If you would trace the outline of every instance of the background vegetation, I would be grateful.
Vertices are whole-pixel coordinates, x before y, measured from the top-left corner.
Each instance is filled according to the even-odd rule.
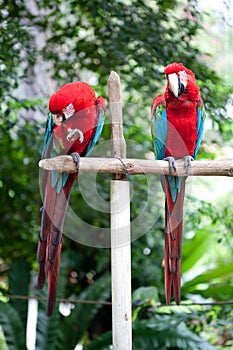
[[[1,152],[0,173],[0,257],[0,349],[26,349],[27,301],[7,298],[8,294],[46,296],[46,289],[39,292],[36,287],[35,279],[37,267],[36,252],[40,220],[40,199],[38,163],[42,146],[48,97],[58,87],[64,83],[81,79],[92,83],[97,93],[107,97],[107,80],[111,70],[117,71],[121,77],[124,103],[125,136],[128,146],[128,156],[145,158],[151,155],[150,118],[149,109],[155,95],[162,92],[164,87],[163,67],[173,61],[180,61],[195,72],[207,110],[208,115],[203,142],[199,158],[232,157],[232,69],[231,64],[232,50],[232,29],[227,21],[231,3],[226,4],[210,15],[194,0],[147,1],[135,0],[124,1],[76,0],[62,1],[36,0],[27,2],[20,0],[0,1],[0,41],[1,45],[0,60],[0,148]],[[233,240],[232,184],[225,179],[195,179],[187,193],[187,208],[184,231],[182,279],[182,296],[185,306],[177,307],[161,306],[164,302],[163,272],[162,268],[163,250],[163,218],[162,195],[158,177],[133,176],[129,178],[132,186],[132,222],[144,209],[143,224],[132,225],[132,235],[139,238],[132,243],[132,265],[134,350],[153,349],[233,349],[232,305],[222,304],[199,306],[192,303],[227,302],[232,301],[233,290],[232,261]],[[36,339],[36,349],[74,349],[78,342],[85,350],[96,349],[111,349],[111,308],[107,305],[74,304],[67,318],[57,310],[49,320],[45,314],[45,302],[39,302],[38,307]],[[77,243],[65,236],[58,293],[60,297],[106,301],[110,300],[110,251]],[[84,221],[97,227],[109,227],[109,214],[93,209],[77,189],[72,192],[72,209]],[[97,188],[101,198],[108,200],[110,176],[97,175]],[[101,141],[109,140],[110,131],[107,121]],[[74,227],[67,221],[67,235],[73,237]],[[102,147],[94,152],[102,154]],[[87,177],[82,181],[93,181]],[[144,222],[149,223],[146,230]]]

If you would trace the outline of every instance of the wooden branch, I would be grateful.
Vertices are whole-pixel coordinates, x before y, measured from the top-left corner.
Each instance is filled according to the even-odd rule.
[[[112,71],[109,77],[108,82],[109,109],[110,114],[111,128],[111,137],[112,157],[117,158],[126,158],[126,143],[124,137],[123,130],[123,126],[122,107],[121,94],[120,77],[116,72]],[[112,177],[115,179],[120,179],[124,178],[123,173],[117,173]]]
[[[88,158],[81,157],[79,171],[81,172],[85,172],[121,174],[162,174],[169,175],[169,171],[168,162],[161,160],[130,159],[104,158],[96,158],[86,157]],[[191,170],[188,176],[233,176],[233,159],[223,159],[219,160],[207,160],[193,161],[191,164]],[[60,156],[48,159],[44,159],[39,162],[39,167],[48,170],[55,170],[61,172],[73,173],[76,172],[75,165],[71,156]],[[176,160],[177,170],[174,174],[174,176],[187,176],[184,167],[184,160]]]

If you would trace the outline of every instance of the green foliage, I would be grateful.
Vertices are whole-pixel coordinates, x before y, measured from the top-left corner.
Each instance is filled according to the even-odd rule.
[[[218,203],[216,208],[211,204],[207,202],[192,200],[192,205],[193,213],[188,213],[189,221],[185,228],[185,239],[183,243],[183,252],[182,271],[183,275],[182,294],[185,295],[192,293],[201,295],[206,298],[209,296],[217,300],[230,300],[232,293],[232,252],[233,252],[230,234],[232,223],[232,211],[231,207],[225,206],[227,203],[220,209]]]
[[[67,346],[69,348],[74,348],[77,343],[81,340],[85,333],[90,327],[98,312],[101,309],[102,305],[97,303],[98,304],[77,304],[69,317],[65,320],[63,329],[66,335],[66,338],[63,346]],[[110,289],[111,283],[109,273],[99,278],[92,284],[82,291],[77,297],[78,299],[83,300],[99,300],[104,301],[110,298]],[[109,306],[107,306],[107,307],[109,311]],[[73,331],[75,328],[75,332]]]
[[[53,315],[49,318],[46,314],[47,301],[39,301],[38,308],[37,326],[36,349],[39,350],[44,350],[48,349],[61,350],[65,348],[62,346],[63,336],[64,338],[63,332],[56,332],[61,327],[62,323],[62,318],[58,310],[58,302],[55,308]],[[65,293],[66,285],[66,279],[68,268],[68,257],[66,253],[62,254],[60,273],[57,295],[59,297],[64,297]],[[48,289],[47,282],[43,289],[38,291],[37,295],[40,297],[47,298],[47,287]]]
[[[107,332],[101,335],[95,340],[93,341],[88,345],[84,347],[84,350],[111,350],[112,348],[111,344],[112,342],[112,332],[110,331]]]
[[[26,342],[25,332],[22,325],[20,318],[18,314],[13,307],[12,307],[7,303],[0,302],[0,324],[3,331],[6,342],[9,349],[10,350],[24,350],[26,349],[26,345],[25,340]]]
[[[9,293],[15,295],[21,295],[23,296],[28,295],[29,290],[30,278],[30,274],[29,265],[26,260],[21,259],[17,259],[12,261],[10,268],[8,277],[9,279]],[[26,329],[27,320],[28,306],[28,300],[22,300],[12,299],[10,303],[13,308],[17,311],[23,325],[23,328]]]
[[[112,69],[117,71],[124,82],[125,89],[129,94],[131,102],[142,103],[150,106],[154,95],[161,90],[161,82],[163,78],[163,67],[173,61],[180,61],[194,71],[197,77],[207,109],[209,117],[214,120],[222,132],[229,136],[232,131],[232,123],[226,115],[225,106],[231,99],[232,87],[223,82],[217,74],[206,65],[203,59],[203,55],[198,46],[194,44],[194,38],[202,29],[202,15],[199,11],[195,1],[168,1],[144,2],[140,0],[126,2],[118,1],[103,2],[98,0],[88,0],[82,1],[72,0],[64,7],[63,2],[52,4],[45,1],[38,2],[39,7],[47,10],[46,14],[40,20],[39,24],[42,30],[49,31],[50,36],[41,50],[45,59],[53,62],[54,74],[56,78],[66,82],[72,80],[84,69],[93,73],[99,77],[101,89],[106,85],[109,74]]]
[[[33,17],[28,8],[23,1],[8,1],[4,0],[0,2],[0,20],[1,24],[0,29],[0,44],[1,48],[0,61],[1,80],[0,83],[0,127],[4,126],[7,122],[8,127],[15,124],[17,117],[15,110],[17,110],[23,106],[28,109],[28,101],[21,101],[14,92],[21,82],[26,76],[31,74],[36,57],[36,52],[32,33],[30,33],[31,23]]]
[[[198,285],[209,283],[210,281],[214,281],[219,279],[220,278],[223,282],[227,277],[232,276],[233,263],[232,263],[228,265],[219,266],[216,268],[202,273],[185,284],[183,288],[187,290],[188,291],[192,291],[193,293],[195,289],[198,288]],[[225,289],[222,290],[222,286],[220,284],[219,290],[215,284],[216,291],[212,296],[212,297],[217,296],[220,300],[221,296],[221,289],[223,292],[224,290]],[[199,293],[202,294],[202,292],[200,289]],[[226,296],[230,298],[230,295]],[[231,290],[232,292],[232,287]]]
[[[89,301],[96,300],[97,304],[88,304],[83,303],[77,304],[71,310],[71,315],[68,317],[62,317],[58,310],[58,304],[51,318],[46,316],[46,302],[42,301],[39,302],[37,325],[37,337],[36,348],[39,350],[45,350],[50,348],[58,350],[66,348],[69,349],[73,349],[78,342],[82,340],[100,310],[103,306],[98,300],[104,301],[110,298],[110,277],[108,273],[96,279],[95,281],[76,296],[78,300]],[[64,253],[62,255],[62,260],[61,273],[59,278],[58,295],[60,297],[64,297],[65,295],[68,255]],[[47,285],[43,290],[37,294],[41,297],[46,297],[47,289]],[[62,330],[58,333],[58,329]]]
[[[138,319],[133,325],[133,349],[139,350],[154,349],[161,349],[165,350],[170,349],[183,349],[187,350],[192,349],[204,349],[213,350],[217,348],[209,343],[208,341],[199,335],[198,334],[204,329],[200,327],[195,329],[194,325],[197,324],[197,320],[199,316],[197,311],[186,308],[186,312],[178,311],[174,313],[170,313],[158,310],[150,311],[152,317],[145,319]],[[95,340],[92,341],[88,346],[83,349],[87,350],[96,349],[106,350],[110,349],[111,341],[112,341],[110,332],[106,332]],[[148,308],[148,303],[146,302],[142,308]],[[141,312],[141,316],[146,314]]]
[[[0,208],[1,221],[0,238],[0,255],[6,262],[10,262],[12,258],[22,257],[34,262],[34,257],[30,254],[34,250],[39,228],[39,216],[40,196],[38,184],[38,174],[37,163],[40,158],[39,147],[39,141],[41,138],[38,124],[21,119],[20,125],[17,124],[13,127],[7,129],[5,124],[0,130],[0,146],[2,154],[1,157],[2,161],[0,165],[0,196],[3,204]],[[11,239],[6,239],[9,235],[9,231]]]
[[[61,326],[61,316],[58,312],[58,308],[55,309],[55,311],[51,317],[46,316],[46,308],[45,303],[39,303],[38,313],[37,328],[36,349],[40,350],[53,349],[59,350],[63,349],[61,346],[62,336],[63,338],[63,333],[58,331]],[[47,293],[45,289],[38,295],[46,297]]]
[[[138,316],[140,311],[146,307],[152,306],[156,306],[156,305],[159,301],[157,288],[156,288],[152,286],[150,287],[141,287],[137,289],[134,291],[132,296],[133,308],[132,321],[134,322]]]
[[[161,316],[157,316],[149,320],[140,321],[140,322],[134,325],[134,350],[158,349],[162,350],[171,349],[186,349],[184,350],[195,349],[200,350],[204,349],[208,350],[212,350],[217,349],[202,338],[197,335],[189,330],[185,324],[181,319],[176,318],[166,315]]]

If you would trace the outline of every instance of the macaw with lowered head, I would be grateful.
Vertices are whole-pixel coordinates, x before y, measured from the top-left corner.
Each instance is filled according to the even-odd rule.
[[[49,104],[49,117],[47,121],[44,143],[42,154],[43,158],[48,158],[63,154],[72,156],[78,171],[79,157],[88,155],[92,150],[100,135],[103,127],[105,114],[105,102],[102,96],[96,98],[94,90],[86,83],[80,81],[63,85],[59,90],[50,97]],[[39,266],[38,271],[38,287],[43,288],[47,276],[48,280],[48,291],[47,314],[51,315],[55,306],[60,266],[60,256],[62,244],[62,234],[64,222],[68,206],[71,188],[79,172],[70,174],[66,173],[60,173],[56,171],[44,171],[42,179],[43,202],[41,224],[37,254]]]
[[[181,261],[182,239],[182,231],[183,209],[186,177],[173,176],[176,169],[175,159],[183,158],[187,174],[189,173],[192,160],[196,159],[197,153],[202,139],[204,118],[204,106],[195,77],[192,71],[183,66],[183,64],[174,62],[168,65],[164,70],[167,82],[164,94],[161,94],[154,98],[151,111],[152,121],[151,129],[152,133],[153,145],[156,159],[161,160],[163,159],[169,162],[170,175],[162,176],[161,180],[165,195],[165,236],[164,259],[165,292],[167,305],[168,304],[173,296],[177,304],[180,304]]]

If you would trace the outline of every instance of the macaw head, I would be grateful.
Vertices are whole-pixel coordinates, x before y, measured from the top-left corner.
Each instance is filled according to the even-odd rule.
[[[167,81],[167,89],[165,90],[172,92],[173,95],[177,98],[179,98],[185,91],[188,85],[192,87],[192,85],[196,87],[196,84],[195,77],[192,71],[186,68],[183,64],[174,62],[175,63],[169,64],[164,70],[165,75],[166,73]]]
[[[55,93],[50,97],[49,104],[49,109],[53,117],[53,122],[54,120],[55,125],[60,126],[62,122],[73,116],[77,112],[89,107],[95,105],[96,101],[95,92],[87,83],[83,82],[75,82],[73,83],[69,83],[64,85]]]

